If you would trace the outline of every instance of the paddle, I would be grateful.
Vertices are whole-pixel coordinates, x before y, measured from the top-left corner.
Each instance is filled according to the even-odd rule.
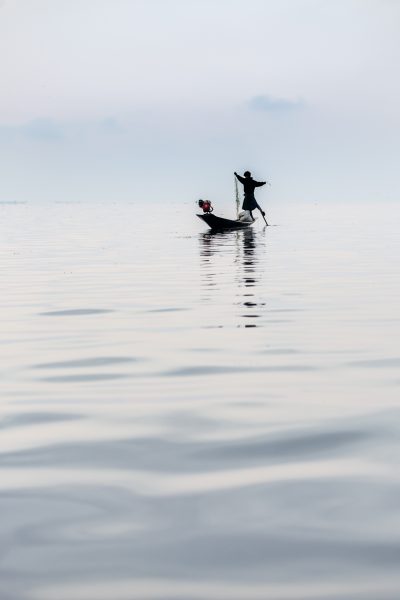
[[[265,218],[265,213],[260,209],[261,212],[266,225],[269,226],[269,225],[266,219]],[[268,181],[264,182],[270,187],[272,187],[270,182]]]
[[[265,215],[264,210],[263,212],[260,208],[260,211],[265,222],[266,226],[268,226],[268,223],[265,217]]]

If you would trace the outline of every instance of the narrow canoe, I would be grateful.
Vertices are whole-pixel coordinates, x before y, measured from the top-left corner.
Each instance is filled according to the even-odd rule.
[[[243,229],[250,226],[255,222],[245,222],[237,220],[232,220],[220,217],[217,216],[211,213],[206,213],[202,214],[197,214],[197,216],[207,224],[211,229],[216,230],[222,230]]]

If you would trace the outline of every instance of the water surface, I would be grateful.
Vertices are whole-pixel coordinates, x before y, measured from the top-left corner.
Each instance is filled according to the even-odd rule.
[[[0,597],[4,600],[130,600],[135,599],[236,600],[399,600],[400,523],[398,462],[400,426],[400,351],[398,210],[392,205],[327,207],[323,205],[277,207],[268,219],[276,226],[212,235],[194,215],[194,205],[188,203],[170,208],[155,205],[139,215],[136,204],[27,204],[0,204],[1,301],[0,508]]]

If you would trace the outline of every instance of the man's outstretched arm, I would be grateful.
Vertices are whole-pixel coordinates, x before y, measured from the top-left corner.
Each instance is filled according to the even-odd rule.
[[[243,184],[245,180],[244,178],[240,176],[235,172],[234,173],[234,174],[239,181]]]
[[[259,187],[264,185],[267,183],[265,182],[258,182],[254,181],[255,187]]]

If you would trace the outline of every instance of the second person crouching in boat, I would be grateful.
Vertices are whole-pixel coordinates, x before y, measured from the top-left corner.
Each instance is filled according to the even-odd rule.
[[[252,179],[250,171],[244,172],[244,177],[242,177],[235,172],[236,178],[243,184],[244,190],[244,199],[242,209],[250,212],[250,215],[253,221],[254,219],[252,211],[257,208],[259,209],[263,217],[265,217],[265,213],[258,204],[256,200],[254,195],[254,191],[256,187],[260,187],[266,184],[266,182],[258,182]]]

